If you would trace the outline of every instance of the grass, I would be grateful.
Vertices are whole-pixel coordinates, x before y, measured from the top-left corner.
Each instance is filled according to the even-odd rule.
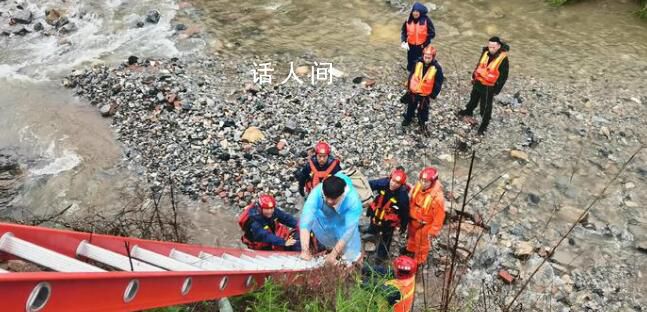
[[[308,274],[301,279],[302,283],[291,283],[283,281],[268,279],[261,289],[246,295],[230,299],[235,311],[281,312],[294,311],[316,312],[333,311],[358,312],[371,311],[392,311],[386,299],[387,293],[382,286],[387,278],[377,275],[362,276],[358,269],[349,269],[328,267]]]

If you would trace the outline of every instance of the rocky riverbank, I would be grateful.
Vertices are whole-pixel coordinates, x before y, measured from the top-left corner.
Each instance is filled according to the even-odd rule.
[[[522,302],[550,302],[555,307],[603,311],[608,308],[640,311],[645,302],[644,262],[634,261],[636,257],[644,258],[646,212],[636,203],[645,202],[644,186],[647,179],[646,153],[639,153],[583,221],[577,217],[620,169],[632,153],[644,142],[644,123],[646,96],[623,84],[607,85],[595,80],[552,83],[514,75],[496,101],[493,121],[485,138],[476,136],[474,126],[456,118],[454,114],[466,101],[470,86],[460,74],[450,72],[441,96],[432,106],[429,137],[425,137],[414,127],[401,129],[401,75],[396,68],[385,68],[380,77],[365,77],[358,73],[338,71],[332,84],[309,84],[308,70],[297,70],[306,83],[291,82],[266,86],[251,84],[253,59],[232,61],[220,59],[146,59],[134,57],[116,66],[101,65],[71,73],[62,83],[90,101],[105,116],[111,116],[117,137],[124,145],[126,158],[147,168],[146,176],[154,189],[160,189],[172,178],[181,191],[196,200],[219,196],[234,210],[243,207],[259,191],[275,193],[281,207],[298,209],[299,197],[293,172],[301,166],[313,143],[321,139],[329,141],[344,167],[355,166],[370,178],[386,174],[395,165],[403,165],[412,176],[424,165],[438,165],[448,198],[456,209],[467,177],[468,156],[473,149],[478,154],[470,194],[476,194],[467,207],[472,224],[486,224],[487,232],[476,251],[465,280],[465,289],[475,289],[483,279],[495,280],[501,270],[510,274],[513,287],[526,279],[543,256],[549,258]],[[553,255],[549,251],[573,222],[579,222],[570,238]],[[469,260],[470,240],[461,242]],[[304,60],[301,65],[313,64]]]
[[[34,3],[22,1],[0,1],[0,34],[4,36],[24,36],[31,33],[38,33],[44,36],[59,36],[61,43],[65,42],[65,36],[78,30],[77,23],[87,20],[90,15],[102,14],[99,12],[92,12],[65,4],[54,6],[42,7],[42,3]],[[144,27],[148,24],[157,24],[160,19],[160,11],[152,9],[143,16],[133,19],[131,27]]]

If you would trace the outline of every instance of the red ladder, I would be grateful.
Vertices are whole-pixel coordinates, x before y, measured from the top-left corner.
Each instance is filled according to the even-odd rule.
[[[132,311],[216,299],[244,294],[263,284],[267,277],[282,279],[295,277],[298,273],[316,268],[322,265],[321,259],[310,261],[301,260],[296,253],[255,251],[246,249],[220,248],[69,231],[4,223],[0,223],[0,260],[23,259],[52,271],[34,272],[10,272],[0,269],[0,311]]]

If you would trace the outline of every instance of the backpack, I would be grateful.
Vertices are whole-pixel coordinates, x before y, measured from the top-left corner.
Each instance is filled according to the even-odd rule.
[[[374,196],[369,184],[369,180],[358,170],[353,166],[349,167],[341,171],[348,176],[352,181],[353,186],[359,195],[363,206],[366,207],[372,202]]]

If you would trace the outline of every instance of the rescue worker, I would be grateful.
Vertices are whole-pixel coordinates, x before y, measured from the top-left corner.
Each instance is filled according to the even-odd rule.
[[[488,46],[483,48],[480,60],[472,74],[472,81],[473,87],[470,95],[470,99],[465,109],[458,112],[458,116],[472,116],[474,110],[479,103],[479,111],[482,118],[478,131],[478,135],[484,135],[490,122],[493,106],[493,97],[500,93],[508,77],[509,65],[507,54],[509,50],[509,46],[501,41],[500,37],[491,37],[488,42]]]
[[[299,182],[299,192],[303,197],[321,182],[327,178],[341,171],[340,161],[332,156],[331,155],[331,148],[329,144],[323,141],[319,141],[315,146],[315,155],[309,158],[308,161],[300,171],[297,171],[296,177]]]
[[[391,291],[387,289],[387,299],[390,305],[393,305],[393,312],[408,312],[412,310],[414,299],[416,268],[417,269],[415,260],[407,256],[398,256],[393,262],[393,268],[395,279],[392,279],[386,282],[385,285],[391,287]]]
[[[338,256],[346,263],[356,262],[361,257],[361,244],[358,226],[362,210],[362,201],[353,186],[351,178],[340,172],[325,180],[314,188],[307,198],[304,204],[299,223],[301,244],[301,258],[308,260],[313,259],[310,250],[310,232],[312,231],[317,241],[327,249],[331,250],[324,261],[328,264],[336,264]]]
[[[297,220],[289,214],[276,207],[276,199],[271,195],[262,193],[256,201],[247,206],[239,218],[239,224],[244,233],[241,239],[250,249],[261,250],[281,250],[300,251],[300,245],[296,236],[290,229],[296,230],[297,224]]]
[[[435,36],[435,29],[431,19],[427,15],[428,11],[425,5],[415,2],[413,6],[407,21],[404,22],[401,29],[401,47],[407,50],[407,57],[408,61],[407,65],[407,69],[409,73],[413,70],[416,62],[421,58],[423,49],[428,45]]]
[[[418,112],[418,123],[423,134],[428,135],[426,123],[429,115],[430,101],[438,96],[441,90],[444,79],[442,68],[435,58],[436,54],[436,49],[430,45],[424,49],[422,61],[417,63],[414,70],[409,77],[407,85],[409,99],[406,113],[403,121],[401,125],[405,127],[410,124],[416,111]]]
[[[407,175],[403,169],[397,168],[387,177],[368,181],[372,191],[378,194],[367,210],[366,214],[370,221],[368,233],[378,235],[379,241],[377,247],[377,257],[379,261],[384,261],[388,258],[390,247],[395,229],[399,229],[400,234],[406,232],[409,221],[409,201],[407,183]]]
[[[445,217],[445,208],[443,191],[441,183],[438,180],[438,173],[436,168],[432,167],[426,167],[419,173],[419,180],[411,191],[410,198],[410,222],[408,228],[408,237],[406,250],[414,255],[416,261],[419,266],[426,262],[430,248],[431,241],[430,238],[438,236],[442,228]]]

